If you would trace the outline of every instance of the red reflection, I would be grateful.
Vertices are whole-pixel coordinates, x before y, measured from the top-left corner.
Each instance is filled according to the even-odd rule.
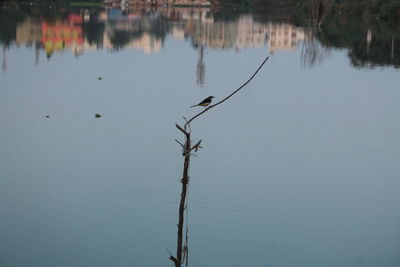
[[[74,14],[69,14],[68,19],[63,21],[59,20],[53,23],[49,23],[43,20],[41,24],[42,32],[42,36],[41,41],[44,46],[46,50],[46,53],[49,57],[54,51],[61,50],[72,44],[82,45],[84,41],[82,28],[81,24],[83,20],[81,16]]]

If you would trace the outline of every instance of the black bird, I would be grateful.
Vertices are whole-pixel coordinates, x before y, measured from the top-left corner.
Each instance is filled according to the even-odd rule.
[[[212,99],[213,97],[214,99],[214,96],[210,96],[206,98],[198,104],[196,105],[191,106],[191,108],[194,107],[198,106],[202,106],[206,107],[207,106],[211,103]]]

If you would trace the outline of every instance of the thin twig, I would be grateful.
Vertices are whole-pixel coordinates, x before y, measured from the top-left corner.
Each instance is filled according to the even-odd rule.
[[[184,146],[181,142],[176,139],[175,140],[176,142],[181,145],[182,148],[184,148]]]
[[[183,120],[184,119],[186,123],[185,122],[184,128],[186,131],[186,126],[190,127],[189,128],[189,133],[191,133],[191,127],[187,119],[185,119],[187,118],[183,116]]]
[[[166,249],[170,256],[172,256],[172,255],[171,251],[167,248]]]
[[[168,249],[166,249],[168,252],[170,256],[169,255],[169,259],[175,263],[175,267],[179,262],[172,254]]]
[[[171,255],[169,258],[170,260],[174,262],[176,266],[180,266],[181,263],[173,256]]]
[[[253,79],[269,58],[270,57],[266,57],[262,63],[249,79],[244,83],[237,89],[229,95],[222,100],[213,105],[210,106],[196,115],[192,117],[189,121],[186,122],[185,127],[187,123],[188,124],[189,124],[195,119],[212,108],[224,102],[235,94],[245,86]]]
[[[181,127],[181,126],[176,123],[176,128],[177,128],[182,132],[184,133],[186,137],[189,137],[191,135],[186,131]]]
[[[191,149],[191,150],[195,150],[196,153],[198,149],[203,147],[200,146],[200,145],[202,141],[203,140],[199,140]]]

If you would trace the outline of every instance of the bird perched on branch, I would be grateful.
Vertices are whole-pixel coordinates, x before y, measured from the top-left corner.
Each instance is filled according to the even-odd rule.
[[[199,106],[203,106],[205,107],[209,105],[214,97],[215,96],[209,96],[199,103],[195,105],[191,106],[191,108],[194,107]]]

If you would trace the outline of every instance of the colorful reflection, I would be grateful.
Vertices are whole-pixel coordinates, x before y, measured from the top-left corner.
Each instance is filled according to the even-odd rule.
[[[45,49],[47,57],[50,57],[54,51],[60,51],[70,47],[80,46],[84,44],[83,30],[81,25],[83,20],[81,16],[73,14],[70,14],[67,20],[63,21],[57,21],[51,24],[45,21],[41,22],[42,36],[41,41]]]
[[[199,69],[202,69],[202,57],[204,49],[231,49],[238,50],[255,47],[268,49],[271,54],[284,50],[289,51],[301,49],[301,59],[304,64],[311,66],[329,56],[331,47],[348,49],[351,62],[355,67],[370,67],[386,65],[400,66],[400,59],[398,51],[400,42],[399,31],[389,25],[373,23],[366,25],[360,20],[344,20],[337,18],[327,19],[321,27],[317,29],[306,25],[301,27],[293,24],[291,19],[275,19],[247,13],[233,15],[228,18],[221,14],[208,8],[144,7],[138,7],[127,5],[122,8],[111,6],[94,9],[77,9],[71,12],[59,10],[52,15],[38,14],[34,15],[29,13],[19,16],[13,16],[17,20],[7,24],[10,31],[0,36],[2,42],[6,47],[14,42],[18,45],[34,45],[36,53],[36,64],[40,50],[45,52],[48,59],[55,53],[70,50],[76,57],[89,50],[104,49],[112,51],[123,49],[133,49],[142,51],[147,54],[156,53],[162,48],[167,37],[182,41],[189,42],[194,48],[199,50]],[[6,51],[4,47],[3,58],[4,63]]]

